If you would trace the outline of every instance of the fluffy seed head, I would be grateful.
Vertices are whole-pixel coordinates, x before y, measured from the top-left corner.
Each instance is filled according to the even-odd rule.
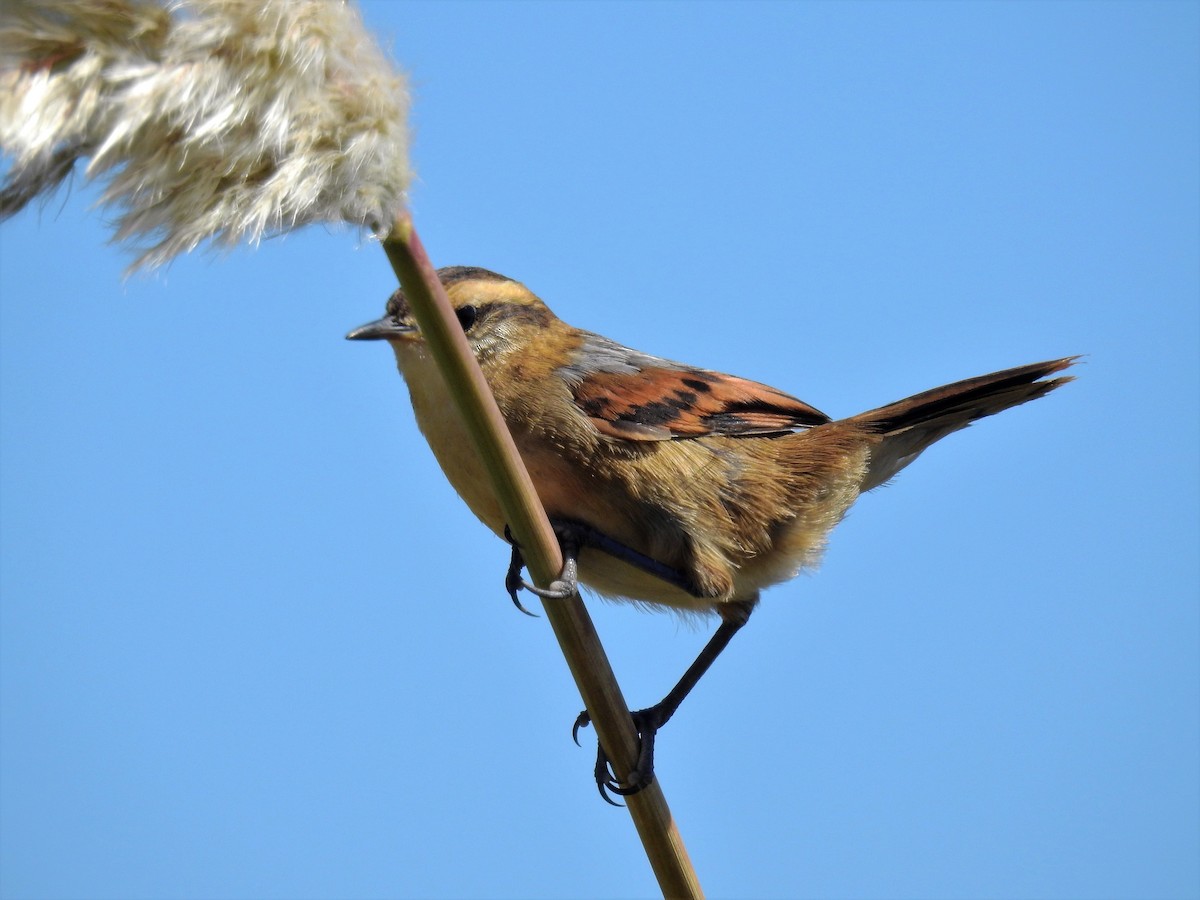
[[[5,0],[0,11],[0,148],[11,164],[0,198],[0,219],[58,186],[80,158],[91,157],[85,174],[107,179],[102,202],[118,208],[116,240],[139,245],[134,267],[159,265],[209,239],[223,248],[313,223],[346,223],[383,233],[402,210],[409,181],[406,86],[366,31],[355,8],[338,0],[63,0]]]

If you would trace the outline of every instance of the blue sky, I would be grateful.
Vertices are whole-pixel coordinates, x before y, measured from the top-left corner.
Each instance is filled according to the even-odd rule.
[[[821,570],[769,591],[754,618],[658,740],[658,774],[710,897],[1183,898],[1200,894],[1200,439],[1200,7],[1193,3],[917,4],[372,4],[364,13],[416,85],[414,217],[435,263],[484,265],[523,280],[566,319],[642,349],[777,385],[833,415],[849,415],[955,379],[1070,353],[1088,354],[1074,385],[945,440],[885,488],[863,498],[836,532]],[[507,552],[453,496],[417,431],[387,347],[343,342],[346,330],[378,315],[395,282],[380,250],[348,233],[315,229],[223,256],[199,254],[125,283],[94,188],[81,183],[0,227],[0,893],[6,898],[634,897],[656,890],[627,814],[602,804],[591,781],[592,745],[569,742],[579,702],[547,623],[516,614],[501,588]],[[630,703],[657,701],[704,641],[708,631],[621,605],[589,604]]]

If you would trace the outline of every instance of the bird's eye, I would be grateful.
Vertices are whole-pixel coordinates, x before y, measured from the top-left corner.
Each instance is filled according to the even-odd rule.
[[[464,305],[456,309],[456,314],[459,322],[464,332],[468,331],[476,321],[477,317],[477,308],[471,305]]]

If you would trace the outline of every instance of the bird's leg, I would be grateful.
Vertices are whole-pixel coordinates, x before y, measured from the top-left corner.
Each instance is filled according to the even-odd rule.
[[[551,519],[551,525],[559,541],[564,563],[559,575],[546,590],[536,587],[520,577],[524,562],[519,546],[512,536],[509,527],[505,526],[504,537],[512,546],[512,554],[505,582],[506,589],[519,609],[526,612],[517,599],[517,591],[525,589],[544,599],[564,599],[578,590],[578,552],[584,547],[594,548],[644,571],[694,596],[701,596],[687,575],[636,550],[583,523],[559,519]]]
[[[585,524],[579,523],[563,523],[564,526],[575,530],[580,540],[581,545],[600,550],[612,557],[635,567],[696,597],[702,597],[702,595],[688,576],[683,572],[650,557]]]
[[[603,800],[616,805],[607,792],[628,796],[645,788],[653,779],[654,746],[656,733],[671,717],[740,628],[746,623],[757,601],[756,598],[720,604],[721,625],[669,693],[658,704],[631,713],[640,743],[638,761],[623,783],[612,772],[609,758],[602,746],[598,746],[595,776]],[[504,536],[512,544],[513,550],[505,585],[516,606],[528,614],[517,598],[517,592],[524,588],[545,599],[563,599],[578,591],[578,552],[585,546],[600,550],[695,596],[701,596],[689,577],[684,573],[643,554],[583,523],[552,519],[551,523],[561,546],[564,563],[559,575],[546,590],[530,584],[520,576],[524,563],[519,547],[506,525]],[[578,745],[578,730],[590,724],[590,716],[585,709],[577,717],[571,734]]]
[[[721,624],[677,683],[659,703],[631,714],[640,739],[640,748],[637,764],[624,781],[619,781],[612,772],[609,759],[602,746],[598,747],[596,770],[597,785],[605,802],[614,803],[608,796],[608,791],[624,796],[636,793],[648,785],[653,779],[654,746],[656,733],[673,715],[686,697],[735,635],[748,620],[756,602],[756,598],[748,601],[739,601],[723,604],[719,610],[722,618]],[[590,724],[590,717],[585,709],[577,718],[572,734],[578,744],[578,730]]]

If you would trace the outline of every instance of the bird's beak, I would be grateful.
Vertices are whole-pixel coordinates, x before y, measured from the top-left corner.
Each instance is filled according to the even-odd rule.
[[[356,328],[346,335],[346,340],[371,340],[402,339],[415,335],[417,331],[415,327],[401,324],[391,317],[384,317]]]

